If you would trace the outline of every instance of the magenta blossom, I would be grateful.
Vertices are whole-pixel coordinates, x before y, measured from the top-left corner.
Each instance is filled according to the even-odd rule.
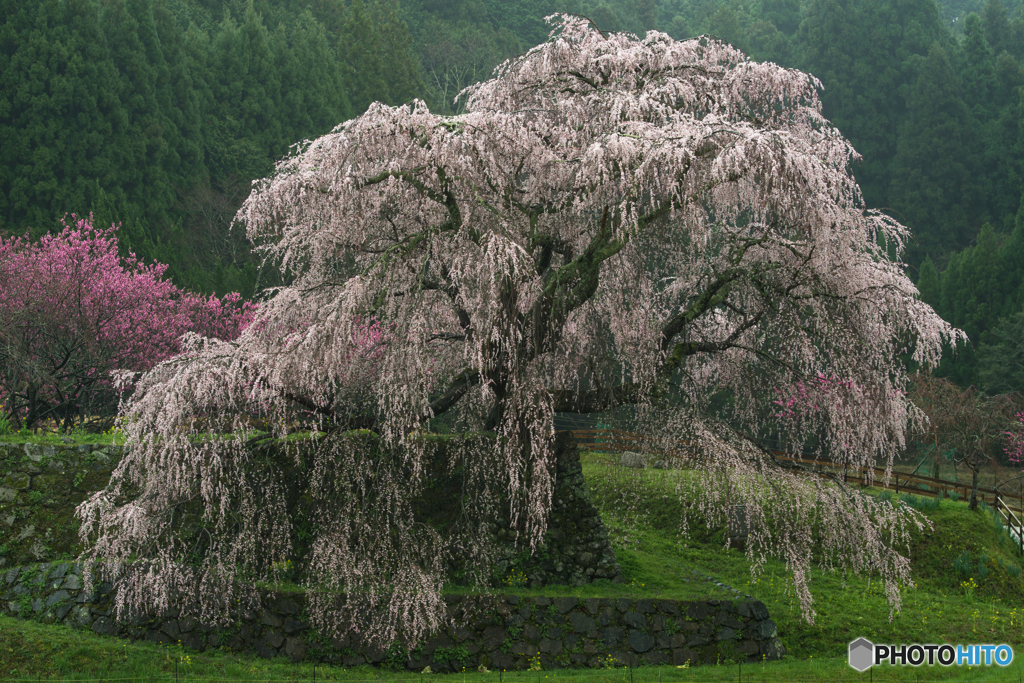
[[[205,297],[181,290],[165,278],[166,264],[145,265],[133,253],[123,258],[118,255],[116,228],[94,229],[90,219],[80,219],[72,213],[72,226],[62,221],[63,231],[32,242],[26,237],[0,240],[0,338],[4,343],[4,361],[0,376],[0,396],[6,397],[9,414],[29,427],[46,418],[62,420],[67,428],[85,414],[110,413],[117,405],[110,378],[110,371],[143,372],[180,351],[179,339],[185,332],[233,340],[253,318],[254,306],[234,294]]]

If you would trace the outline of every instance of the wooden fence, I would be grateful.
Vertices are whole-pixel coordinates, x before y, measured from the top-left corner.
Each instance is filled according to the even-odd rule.
[[[1000,515],[1009,531],[1010,539],[1016,538],[1019,554],[1024,557],[1024,525],[1021,520],[1007,504],[1002,496],[997,496],[995,508]]]
[[[955,482],[894,470],[890,471],[890,478],[886,483],[884,468],[851,467],[845,464],[823,459],[801,458],[779,451],[770,451],[776,459],[801,465],[808,474],[826,475],[842,477],[847,483],[872,486],[894,490],[897,494],[902,493],[933,497],[955,493],[963,500],[969,500],[971,489],[970,482]],[[656,447],[651,439],[643,435],[616,429],[587,429],[571,431],[579,447],[596,451],[618,452],[631,451],[666,457],[684,458],[696,452],[693,442],[677,441],[673,448],[665,449]],[[1024,499],[1021,495],[997,491],[991,488],[978,486],[978,500],[997,508],[1001,505],[1009,512],[1016,511],[1015,519],[1024,518]]]

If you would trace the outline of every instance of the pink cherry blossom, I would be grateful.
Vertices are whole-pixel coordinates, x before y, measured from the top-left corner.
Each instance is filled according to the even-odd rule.
[[[181,290],[164,277],[166,265],[145,265],[134,256],[118,257],[116,228],[94,229],[90,219],[78,219],[72,214],[73,225],[64,224],[60,234],[43,236],[36,244],[23,237],[0,240],[0,332],[5,357],[0,377],[0,396],[6,396],[10,412],[29,427],[44,418],[63,420],[66,428],[85,415],[112,411],[118,403],[110,379],[111,371],[143,372],[179,351],[179,339],[187,330],[207,337],[234,338],[253,316],[253,305],[241,301],[238,295],[201,297]]]
[[[723,525],[731,505],[745,504],[754,526],[747,549],[756,573],[770,555],[789,564],[805,617],[813,619],[810,569],[878,573],[894,610],[910,577],[908,529],[927,523],[913,511],[783,467],[756,441],[790,411],[809,430],[823,424],[828,447],[847,451],[850,465],[890,465],[924,415],[906,399],[903,357],[934,366],[944,345],[965,339],[921,301],[897,257],[910,233],[895,220],[866,208],[850,167],[860,156],[822,114],[815,77],[750,59],[711,37],[679,42],[662,33],[604,35],[576,17],[559,16],[549,41],[498,67],[492,80],[468,88],[466,114],[438,117],[419,101],[397,108],[378,104],[280,162],[273,177],[259,181],[236,217],[268,260],[277,263],[290,283],[273,293],[236,341],[197,344],[147,373],[123,411],[131,448],[110,486],[79,508],[91,556],[120,584],[121,613],[187,596],[197,614],[228,618],[236,600],[252,599],[251,580],[273,580],[299,537],[284,491],[299,485],[309,505],[302,524],[316,532],[302,569],[315,626],[387,643],[399,636],[411,644],[442,624],[445,568],[458,558],[476,584],[485,584],[495,550],[491,526],[503,519],[525,549],[542,540],[552,497],[553,417],[556,412],[598,413],[632,404],[643,431],[667,449],[685,438],[697,448],[680,463],[693,471],[690,509],[698,523]],[[294,462],[305,474],[262,466],[236,428],[253,413],[324,430]],[[461,515],[444,529],[425,523],[415,511],[436,470],[461,473]],[[169,522],[185,500],[205,516],[202,553]],[[440,415],[466,434],[439,454],[421,434]],[[117,502],[122,486],[141,491],[144,505]],[[206,429],[236,436],[199,443],[191,437]],[[729,398],[717,415],[708,409],[721,395]],[[367,323],[387,332],[378,345]],[[800,430],[789,430],[790,446],[802,443]]]

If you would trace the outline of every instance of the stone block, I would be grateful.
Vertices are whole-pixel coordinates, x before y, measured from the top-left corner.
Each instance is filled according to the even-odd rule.
[[[299,620],[289,616],[284,621],[283,626],[286,634],[291,635],[310,628],[309,622]]]
[[[159,629],[163,633],[167,635],[174,643],[180,640],[181,633],[177,619],[170,619],[163,622]]]
[[[269,629],[263,636],[262,641],[275,649],[281,647],[284,642],[284,636],[282,632],[276,629]]]
[[[563,615],[571,611],[579,605],[579,601],[577,598],[569,597],[563,597],[559,598],[556,598],[553,603],[559,614]]]
[[[261,616],[261,623],[266,626],[277,628],[278,627],[282,627],[284,623],[283,619],[279,616],[268,610],[263,610]]]
[[[79,605],[73,607],[70,617],[67,623],[73,628],[88,628],[92,626],[93,622],[93,617],[91,616],[87,607]]]
[[[637,601],[635,611],[644,614],[648,614],[656,611],[655,601],[648,599],[642,599]]]
[[[70,602],[71,596],[66,590],[58,590],[50,595],[45,602],[45,607],[49,608],[59,603],[66,601]]]
[[[771,639],[763,648],[763,653],[768,660],[777,660],[782,658],[787,653],[780,639],[776,637]]]
[[[365,648],[364,655],[369,662],[375,664],[382,662],[385,658],[387,653],[384,649],[378,646],[370,645]]]
[[[592,637],[596,637],[597,627],[597,623],[593,618],[583,613],[577,612],[571,612],[569,615],[569,622],[574,632],[579,633],[586,634]]]
[[[28,490],[31,485],[31,477],[27,473],[21,472],[13,472],[6,476],[2,481],[4,487],[18,491]]]
[[[553,656],[557,656],[562,650],[562,644],[559,640],[548,638],[544,638],[540,641],[539,648],[540,652]]]
[[[303,661],[306,657],[306,648],[304,643],[300,637],[289,637],[286,640],[284,653],[294,662]]]
[[[181,633],[185,634],[193,632],[199,625],[199,621],[193,616],[189,615],[181,618],[178,621],[178,626]]]
[[[301,611],[299,604],[294,600],[286,598],[280,600],[275,604],[274,609],[281,614],[294,616],[299,614]]]
[[[643,653],[651,650],[654,646],[654,637],[637,629],[630,629],[626,639],[626,643],[634,652]]]
[[[767,620],[761,621],[754,626],[754,635],[757,640],[768,640],[776,637],[778,633],[776,624],[771,619],[765,619]]]
[[[509,655],[500,651],[496,651],[489,655],[492,664],[491,665],[494,670],[506,671],[511,670],[515,667],[515,660]]]
[[[716,621],[717,624],[736,630],[741,630],[744,626],[742,622],[738,619],[736,614],[723,611],[718,614]]]
[[[708,603],[702,602],[694,602],[687,607],[686,614],[687,618],[697,620],[699,621],[704,619],[709,615]]]
[[[647,619],[641,614],[634,611],[629,611],[624,614],[622,618],[622,623],[629,627],[636,629],[645,629],[647,626]]]
[[[146,632],[145,640],[158,644],[169,645],[176,644],[176,640],[172,639],[164,633],[160,631],[151,630]]]
[[[606,648],[612,648],[620,646],[625,633],[625,628],[610,626],[600,629],[599,635]]]
[[[672,664],[676,666],[693,665],[697,664],[699,660],[697,653],[693,649],[680,648],[678,649],[673,649],[672,656]]]

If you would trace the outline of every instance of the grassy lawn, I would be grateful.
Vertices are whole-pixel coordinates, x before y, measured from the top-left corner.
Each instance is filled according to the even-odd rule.
[[[795,599],[789,572],[781,562],[770,560],[755,584],[751,579],[750,566],[742,552],[724,549],[724,531],[694,530],[685,538],[678,529],[681,503],[672,478],[687,478],[687,473],[624,469],[613,465],[614,456],[586,454],[583,468],[594,498],[605,519],[627,578],[668,588],[676,578],[663,569],[675,565],[678,576],[693,568],[764,602],[779,627],[780,635],[789,653],[799,659],[845,657],[848,642],[862,636],[881,643],[1024,643],[1024,580],[1019,569],[1024,561],[1005,532],[998,529],[989,510],[970,511],[966,503],[947,500],[925,502],[925,513],[934,523],[934,531],[913,533],[910,551],[915,587],[902,588],[903,607],[890,623],[888,605],[878,577],[840,575],[814,570],[810,579],[817,618],[812,626],[803,619]],[[971,577],[978,587],[965,590],[961,584]]]
[[[637,596],[685,599],[733,598],[731,592],[707,580],[711,578],[763,601],[769,608],[789,655],[781,662],[682,669],[674,667],[575,671],[466,673],[446,676],[466,683],[571,680],[615,683],[665,681],[737,681],[741,673],[743,681],[920,681],[941,680],[1024,681],[1024,581],[1019,568],[1024,561],[987,510],[969,511],[966,503],[944,500],[937,504],[914,501],[934,523],[934,530],[913,534],[910,551],[916,587],[903,587],[903,609],[892,619],[878,577],[853,577],[814,571],[810,580],[818,617],[813,625],[804,621],[795,602],[790,576],[782,563],[770,560],[756,583],[751,580],[750,565],[740,551],[725,551],[723,530],[693,529],[685,536],[678,525],[683,505],[675,486],[689,476],[686,472],[624,469],[615,465],[615,456],[587,453],[582,457],[588,485],[608,527],[626,580],[621,585],[604,582],[582,587],[549,586],[539,591],[511,587],[507,592],[529,595],[596,597]],[[0,616],[0,679],[27,680],[50,678],[73,680],[170,680],[177,670],[178,680],[313,680],[315,666],[216,651],[201,654],[142,642],[133,643]],[[846,645],[861,635],[877,643],[1008,643],[1018,653],[1011,667],[877,667],[861,675],[846,665]],[[360,681],[423,680],[425,675],[364,667],[350,669],[317,665],[316,680]],[[973,579],[977,588],[963,588],[966,579]]]
[[[21,681],[39,680],[148,681],[204,681],[222,680],[245,681],[310,681],[315,680],[348,682],[429,681],[430,675],[365,667],[344,668],[291,662],[283,658],[266,660],[251,656],[212,651],[202,654],[141,641],[133,643],[79,631],[0,616],[0,680]],[[684,669],[668,666],[623,669],[496,672],[480,673],[476,671],[434,676],[455,683],[552,683],[556,681],[576,681],[580,683],[631,683],[719,681],[757,681],[773,682],[794,681],[1018,681],[1024,669],[1018,658],[1008,667],[878,667],[862,674],[848,667],[844,657],[790,657],[782,661],[743,665],[709,666]]]

